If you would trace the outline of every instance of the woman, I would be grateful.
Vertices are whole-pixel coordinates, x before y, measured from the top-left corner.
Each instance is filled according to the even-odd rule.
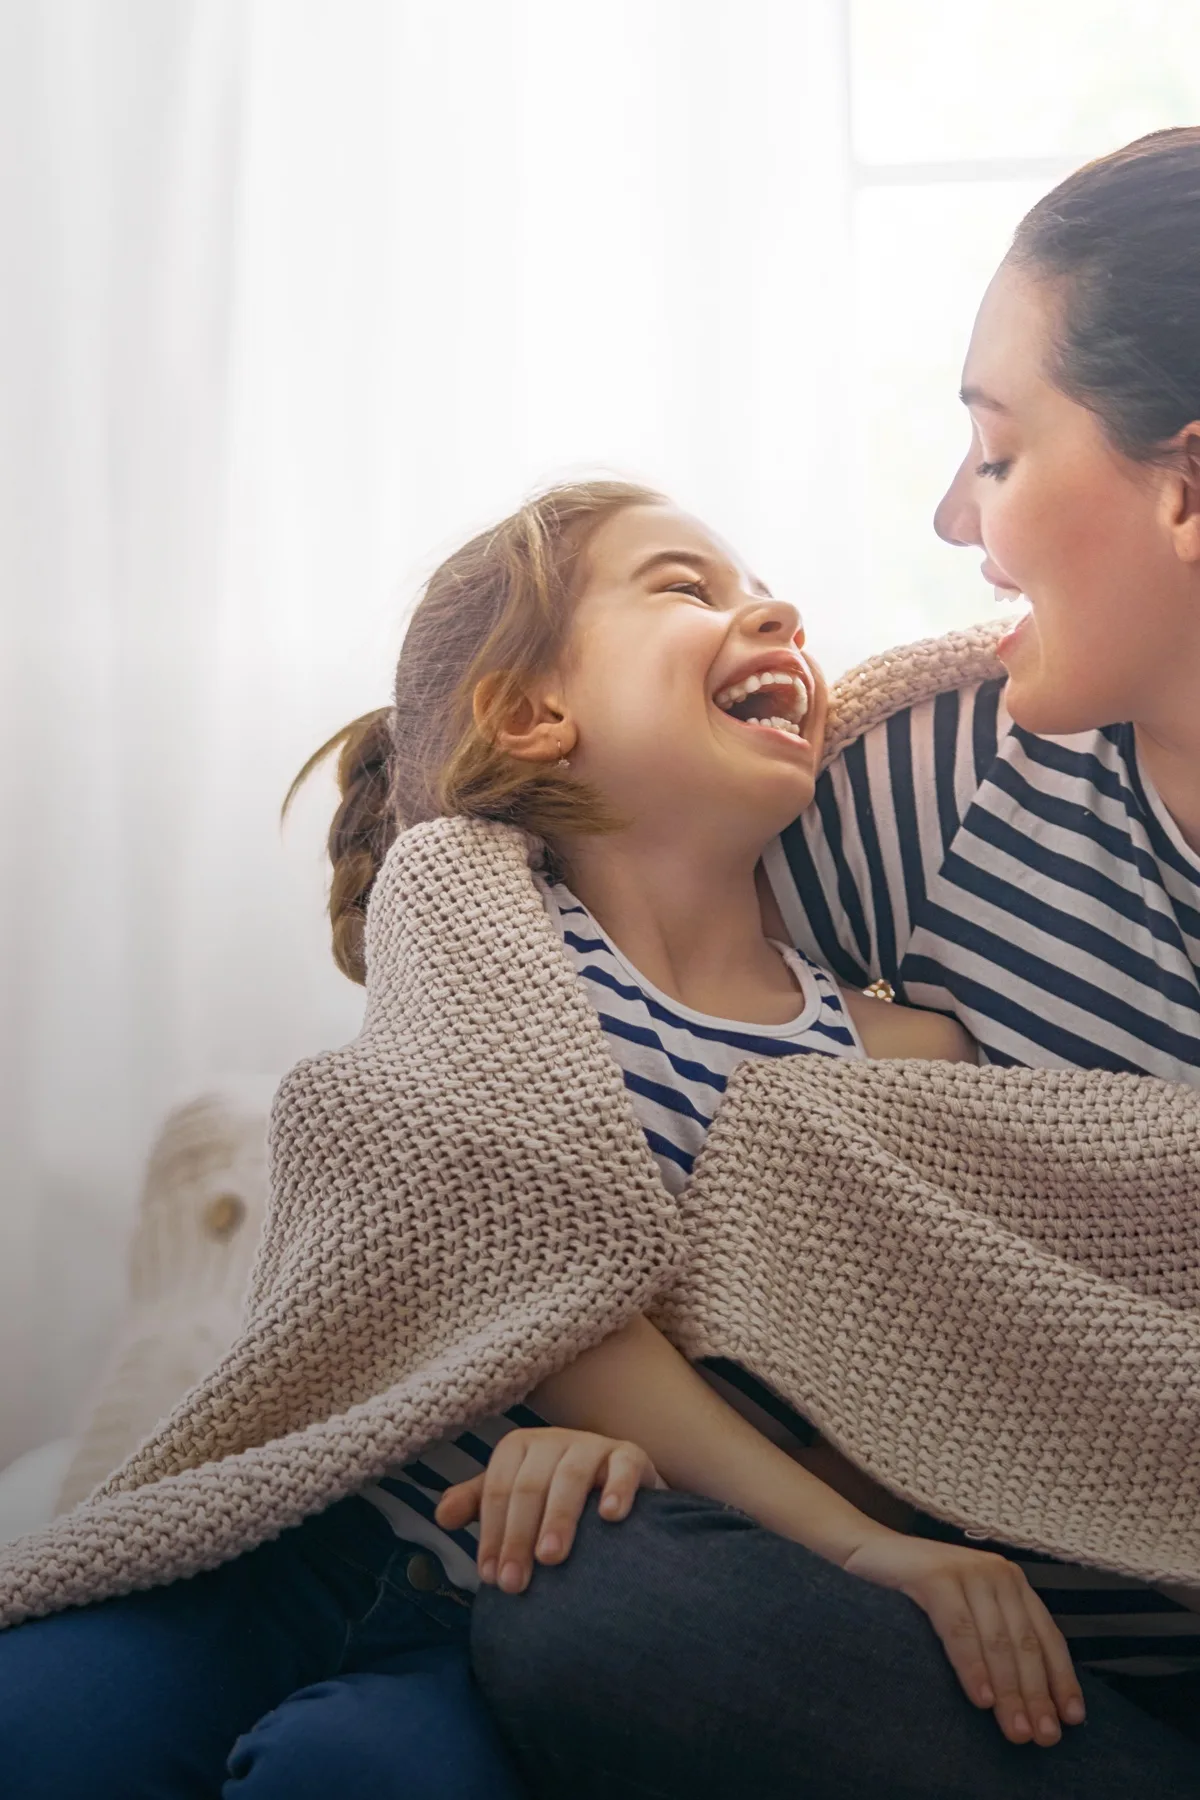
[[[900,1001],[957,1015],[992,1063],[1118,1068],[1200,1085],[1200,130],[1158,133],[1076,173],[1029,213],[982,303],[963,374],[971,445],[934,521],[944,539],[984,550],[984,576],[1007,597],[1023,592],[1031,610],[996,646],[1006,673],[904,709],[851,746],[819,783],[817,802],[769,848],[760,885],[765,924],[853,983],[887,980]],[[1200,1675],[1165,1658],[1149,1673],[1136,1654],[1146,1606],[1126,1625],[1119,1585],[1085,1596],[1113,1650],[1086,1725],[1043,1752],[1002,1741],[930,1665],[907,1601],[846,1580],[765,1531],[737,1528],[721,1509],[681,1496],[645,1495],[619,1533],[585,1524],[569,1564],[538,1573],[522,1598],[485,1591],[474,1619],[475,1669],[537,1792],[721,1795],[1056,1795],[1162,1791],[1165,1767],[1180,1792],[1200,1791],[1200,1754],[1185,1742],[1200,1713]],[[1047,1579],[1063,1588],[1088,1576],[1054,1571]],[[1146,1737],[1148,1712],[1172,1722]]]

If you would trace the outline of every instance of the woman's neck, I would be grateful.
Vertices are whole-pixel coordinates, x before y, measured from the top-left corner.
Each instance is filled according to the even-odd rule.
[[[1200,854],[1200,726],[1190,733],[1176,734],[1138,725],[1135,734],[1138,762],[1143,775],[1149,779],[1163,805],[1174,821],[1186,843],[1194,851]]]
[[[573,840],[566,848],[566,883],[629,962],[658,989],[696,1010],[717,1013],[740,995],[770,986],[787,988],[788,978],[778,955],[766,941],[755,871],[759,852],[746,852],[736,859],[728,847],[652,847],[622,834]]]

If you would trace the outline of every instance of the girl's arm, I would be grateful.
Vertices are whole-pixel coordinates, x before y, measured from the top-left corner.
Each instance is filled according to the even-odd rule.
[[[761,1523],[842,1565],[875,1534],[895,1535],[825,1485],[726,1403],[654,1326],[640,1316],[544,1383],[530,1397],[529,1404],[551,1423],[640,1444],[669,1487],[705,1495],[749,1513]]]
[[[841,988],[841,997],[859,1033],[868,1057],[875,1059],[909,1058],[977,1062],[978,1052],[976,1043],[958,1021],[941,1013],[904,1006],[848,988]]]
[[[970,1700],[992,1710],[1009,1741],[1053,1744],[1061,1735],[1060,1718],[1076,1724],[1082,1717],[1083,1702],[1064,1638],[1018,1566],[993,1553],[907,1537],[869,1517],[810,1473],[723,1401],[658,1330],[640,1316],[534,1390],[529,1402],[564,1430],[510,1434],[533,1440],[544,1434],[567,1442],[585,1433],[596,1470],[616,1451],[641,1445],[650,1466],[628,1484],[630,1502],[638,1484],[653,1485],[655,1469],[671,1487],[697,1493],[736,1507],[780,1535],[796,1541],[852,1573],[903,1592],[926,1611]],[[489,1516],[481,1533],[480,1557],[502,1567],[512,1557],[526,1567],[538,1532],[556,1538],[554,1553],[538,1561],[559,1561],[566,1554],[586,1491],[597,1482],[593,1473],[580,1480],[558,1515],[545,1501],[553,1448],[544,1473],[521,1492],[520,1479],[487,1496],[488,1475],[448,1492],[438,1509],[439,1523],[460,1524],[479,1507]],[[606,1516],[624,1516],[624,1501]]]

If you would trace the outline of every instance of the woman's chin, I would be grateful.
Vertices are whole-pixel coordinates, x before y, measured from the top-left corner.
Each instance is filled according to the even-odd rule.
[[[1057,676],[1041,657],[1002,657],[1009,674],[1004,693],[1004,703],[1013,723],[1023,730],[1040,737],[1068,737],[1115,722],[1106,715],[1099,696],[1092,698],[1079,692],[1077,683],[1065,675]]]

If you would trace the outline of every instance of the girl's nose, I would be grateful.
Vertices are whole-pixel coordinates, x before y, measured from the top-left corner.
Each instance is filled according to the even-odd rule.
[[[789,601],[770,599],[757,599],[753,604],[753,608],[758,614],[756,629],[761,633],[772,632],[776,635],[789,641],[798,640],[803,643],[805,634],[802,617],[797,607]]]
[[[959,546],[980,545],[979,514],[975,494],[974,481],[968,458],[963,461],[935,511],[933,522],[935,531],[939,538],[950,544]]]

